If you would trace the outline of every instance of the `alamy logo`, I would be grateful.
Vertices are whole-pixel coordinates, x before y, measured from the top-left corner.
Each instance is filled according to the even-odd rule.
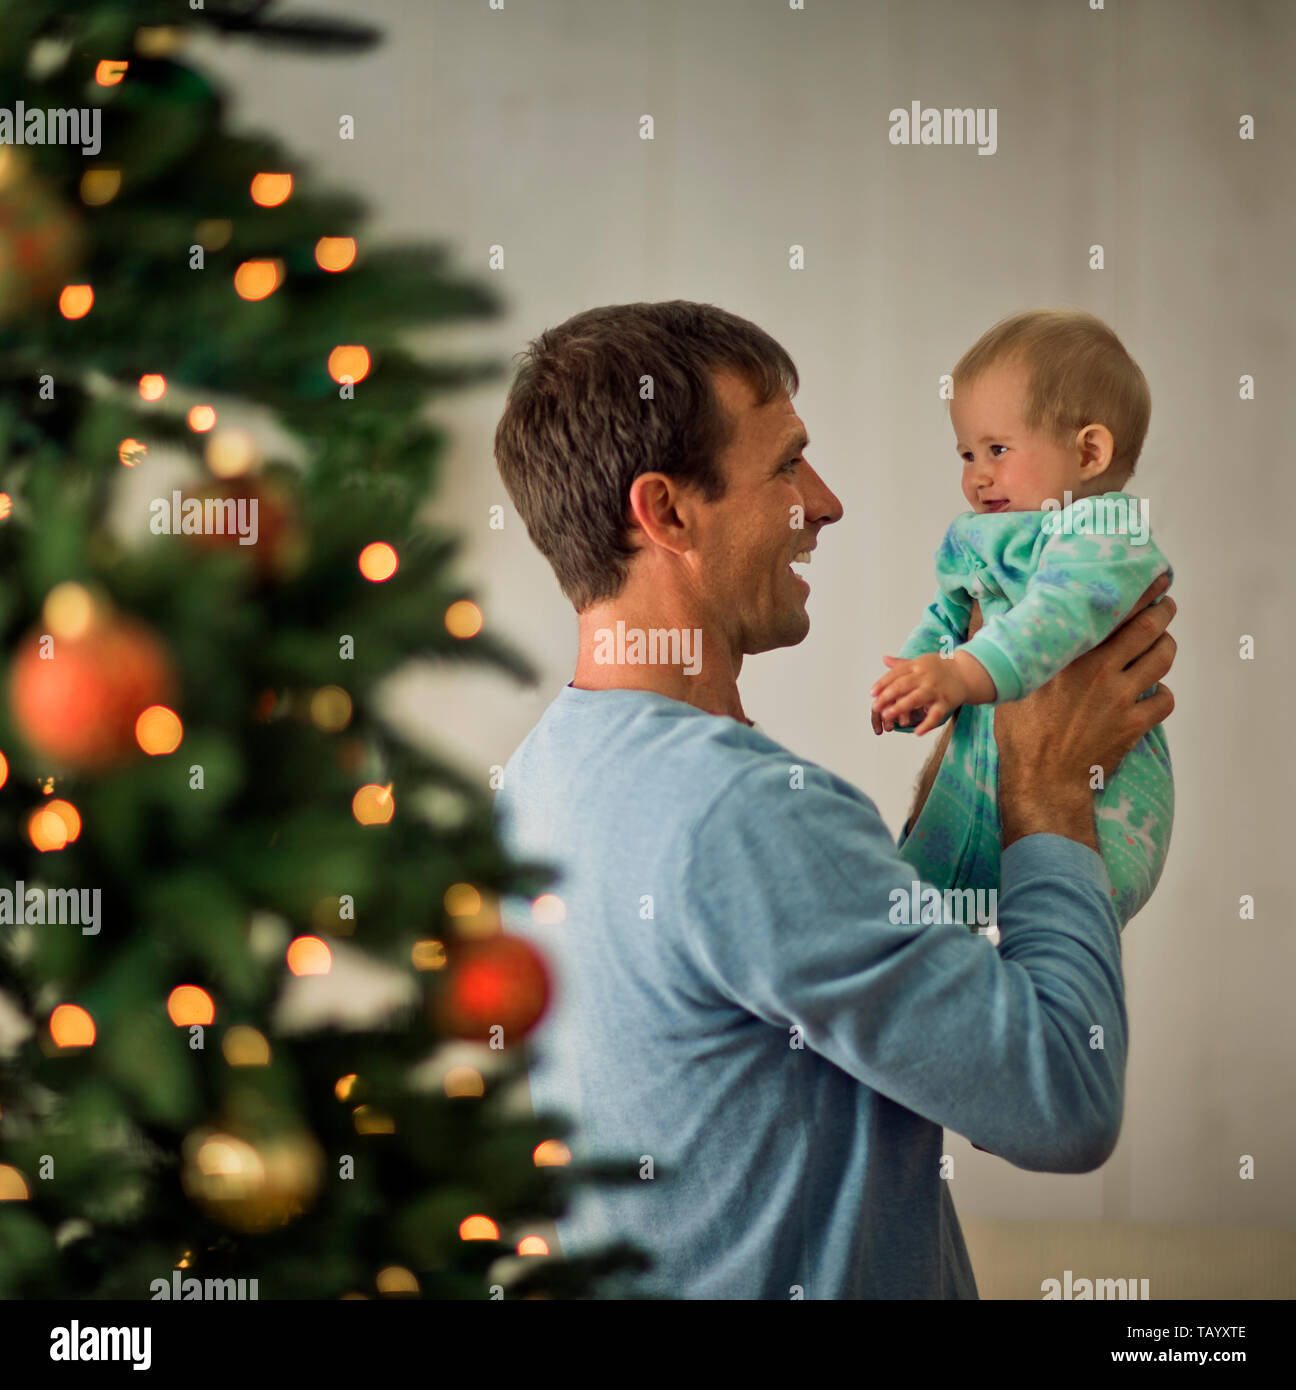
[[[100,930],[101,890],[27,887],[24,880],[17,880],[13,889],[0,888],[0,925],[79,925],[83,935],[98,935]]]
[[[258,536],[258,498],[184,497],[180,490],[174,490],[170,499],[156,498],[150,502],[150,531],[155,534],[237,534],[239,545],[255,544]]]
[[[27,109],[23,101],[18,101],[12,109],[0,107],[0,145],[81,145],[84,158],[98,155],[102,147],[102,111],[99,107],[85,108]]]
[[[1132,545],[1146,545],[1150,537],[1150,505],[1148,499],[1118,495],[1074,498],[1072,491],[1066,490],[1062,500],[1049,498],[1042,501],[1041,508],[1045,513],[1041,528],[1043,534],[1108,535],[1128,535]]]
[[[922,108],[920,101],[913,101],[909,109],[895,108],[888,113],[891,124],[889,139],[893,145],[970,145],[976,143],[979,155],[993,155],[997,149],[997,108]]]
[[[597,664],[632,665],[644,664],[681,666],[684,674],[696,676],[701,671],[702,629],[652,629],[628,628],[623,620],[618,620],[615,629],[601,628],[595,630],[593,658]]]
[[[1064,1270],[1064,1279],[1046,1278],[1041,1285],[1043,1300],[1146,1300],[1150,1298],[1148,1278],[1104,1278],[1091,1280],[1085,1277],[1073,1280],[1072,1271]]]
[[[890,892],[889,923],[899,925],[951,924],[992,928],[997,921],[997,889],[951,889],[943,891],[915,879],[908,889],[895,889]]]

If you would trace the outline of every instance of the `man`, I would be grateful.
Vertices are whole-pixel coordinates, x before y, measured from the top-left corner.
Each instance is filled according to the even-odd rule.
[[[1146,609],[1033,696],[996,711],[1004,853],[998,909],[999,948],[960,925],[892,922],[893,891],[909,897],[912,877],[872,802],[856,788],[777,744],[746,721],[737,685],[743,657],[803,640],[809,586],[791,567],[843,513],[840,503],[805,458],[806,432],[789,399],[800,386],[788,354],[755,325],[711,306],[673,302],[605,307],[580,314],[531,343],[496,433],[496,458],[510,496],[580,616],[576,673],[509,761],[496,807],[505,844],[515,857],[556,865],[565,920],[546,927],[508,903],[505,921],[546,953],[557,979],[554,1006],[533,1037],[531,1088],[537,1111],[571,1116],[576,1158],[620,1162],[625,1182],[581,1192],[558,1232],[569,1256],[624,1237],[648,1252],[655,1267],[626,1291],[680,1298],[976,1298],[976,1286],[942,1167],[944,1125],[1024,1169],[1092,1171],[1113,1151],[1121,1122],[1127,1029],[1117,921],[1095,835],[1090,767],[1112,772],[1127,751],[1174,707],[1169,691],[1138,700],[1172,665],[1171,598]]]

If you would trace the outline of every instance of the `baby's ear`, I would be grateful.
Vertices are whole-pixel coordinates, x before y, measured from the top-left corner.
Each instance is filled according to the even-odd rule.
[[[1080,452],[1082,476],[1087,480],[1100,476],[1108,470],[1115,456],[1115,442],[1112,433],[1108,427],[1099,423],[1091,423],[1078,432],[1076,442]]]

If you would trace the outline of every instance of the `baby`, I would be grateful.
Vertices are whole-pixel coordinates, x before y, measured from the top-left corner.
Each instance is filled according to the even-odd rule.
[[[957,713],[950,743],[920,815],[902,838],[900,851],[922,880],[943,889],[998,888],[1000,830],[992,705],[1023,698],[1118,627],[1153,580],[1172,569],[1150,538],[1147,502],[1122,491],[1138,459],[1150,417],[1150,395],[1142,372],[1107,324],[1080,310],[1038,310],[1015,315],[991,328],[955,366],[950,414],[963,467],[962,490],[972,510],[954,519],[935,558],[940,592],[871,693],[873,730],[928,733]],[[1096,827],[1122,928],[1149,898],[1162,872],[1173,818],[1173,781],[1167,741],[1160,725],[1140,741],[1103,788],[1100,768],[1093,771]],[[974,606],[979,606],[982,626],[968,637]]]

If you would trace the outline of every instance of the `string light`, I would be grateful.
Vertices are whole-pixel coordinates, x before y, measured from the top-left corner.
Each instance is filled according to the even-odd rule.
[[[269,173],[264,172],[256,174],[251,183],[251,197],[256,204],[263,207],[273,207],[282,205],[291,194],[293,186],[293,175],[285,173]]]
[[[453,636],[460,639],[466,639],[476,636],[483,628],[483,616],[479,607],[470,600],[460,600],[451,604],[446,611],[444,620],[447,631]]]
[[[90,285],[82,284],[73,285],[69,283],[61,292],[58,305],[61,315],[70,320],[77,320],[86,316],[90,311],[94,302],[94,291]]]
[[[135,736],[139,747],[147,754],[155,756],[169,754],[179,747],[183,737],[182,722],[172,709],[162,705],[154,705],[145,709],[136,719]]]
[[[82,176],[79,189],[81,200],[88,206],[102,206],[111,202],[117,195],[121,188],[122,174],[119,168],[111,166],[87,170]]]
[[[96,1029],[90,1014],[83,1008],[77,1005],[66,1003],[56,1007],[52,1013],[49,1022],[50,1035],[55,1045],[60,1048],[93,1046],[96,1038]]]
[[[340,383],[346,382],[357,383],[368,375],[371,365],[370,354],[365,347],[358,345],[339,345],[332,350],[328,359],[328,370],[332,379]]]
[[[181,985],[172,989],[167,1002],[168,1015],[175,1026],[209,1025],[214,1022],[215,1008],[210,995],[198,986]]]
[[[474,886],[468,883],[455,883],[448,888],[443,897],[443,902],[448,915],[456,917],[475,916],[482,908],[482,899],[480,893]]]
[[[384,542],[372,542],[363,548],[358,559],[358,566],[365,578],[374,583],[384,582],[397,572],[399,561],[397,554],[392,546]]]
[[[129,60],[109,60],[105,59],[98,62],[95,73],[95,82],[106,87],[120,84],[123,80],[129,65]]]
[[[240,264],[235,272],[234,285],[237,294],[246,301],[258,301],[266,298],[276,290],[281,282],[283,263],[277,260],[250,260]]]
[[[391,785],[366,784],[353,795],[352,806],[352,814],[361,825],[376,825],[390,822],[394,814],[394,799]]]
[[[336,273],[346,270],[354,263],[357,248],[355,239],[348,237],[322,237],[316,242],[315,259],[318,266],[325,271]]]
[[[302,936],[293,940],[287,949],[286,958],[289,970],[296,976],[324,975],[330,972],[332,963],[332,953],[327,944],[316,936]]]
[[[161,399],[165,394],[167,387],[166,378],[159,374],[147,374],[141,377],[139,384],[139,394],[145,401],[155,401]]]

